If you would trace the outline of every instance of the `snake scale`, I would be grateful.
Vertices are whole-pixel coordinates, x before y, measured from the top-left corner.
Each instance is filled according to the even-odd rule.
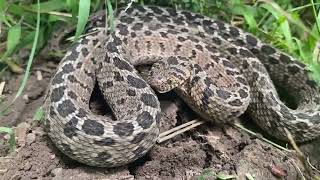
[[[124,165],[137,159],[149,151],[155,143],[158,136],[161,114],[159,102],[152,88],[160,92],[174,91],[196,112],[205,119],[220,123],[225,123],[247,111],[258,125],[269,134],[281,140],[286,140],[285,127],[291,132],[297,142],[309,141],[320,135],[320,99],[319,90],[315,82],[308,77],[308,71],[305,66],[286,54],[262,42],[254,36],[228,24],[191,12],[162,7],[148,6],[133,6],[126,10],[120,9],[116,12],[115,27],[115,32],[105,31],[105,17],[102,13],[94,15],[88,25],[86,31],[89,35],[82,38],[66,53],[50,83],[45,105],[46,118],[45,123],[49,136],[57,147],[65,154],[78,161],[92,166],[111,167]],[[97,82],[106,101],[110,107],[116,120],[92,113],[89,108],[89,102],[91,94]],[[295,102],[295,106],[290,108],[280,100],[274,84],[279,84],[289,90]],[[152,65],[147,78],[143,79],[134,67],[140,65]]]

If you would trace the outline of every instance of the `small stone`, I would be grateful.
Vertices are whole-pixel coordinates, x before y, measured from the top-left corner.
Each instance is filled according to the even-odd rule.
[[[32,166],[31,165],[28,161],[24,166],[24,168],[23,169],[27,171],[30,170]]]
[[[33,144],[31,143],[35,142],[36,136],[34,133],[30,133],[27,135],[27,139],[26,140],[28,145]]]
[[[14,133],[17,140],[17,144],[19,147],[23,147],[25,145],[26,141],[27,132],[29,131],[30,127],[30,125],[28,123],[24,122],[19,124],[18,123],[17,127],[14,128]]]
[[[55,159],[55,154],[51,154],[53,155],[50,155],[50,159],[52,160]]]
[[[62,175],[62,168],[56,168],[52,170],[51,173],[53,177],[63,176]]]

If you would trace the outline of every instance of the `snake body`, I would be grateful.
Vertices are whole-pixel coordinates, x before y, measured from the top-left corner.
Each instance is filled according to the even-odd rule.
[[[105,16],[98,12],[89,23],[87,31],[90,35],[84,37],[74,44],[64,57],[50,83],[48,94],[45,103],[46,119],[45,123],[49,136],[58,148],[64,153],[75,160],[92,166],[111,167],[124,165],[137,159],[150,150],[155,143],[159,132],[159,126],[161,115],[159,102],[151,86],[160,92],[175,90],[184,101],[204,119],[213,120],[218,123],[224,123],[240,115],[247,110],[257,124],[270,135],[282,140],[286,140],[285,127],[289,130],[298,142],[307,141],[320,136],[320,99],[319,90],[315,82],[309,78],[305,66],[286,54],[272,47],[240,29],[195,13],[153,6],[133,6],[126,10],[119,9],[116,15],[114,32],[105,31]],[[106,101],[111,108],[116,120],[107,117],[94,114],[89,109],[89,99],[97,81]],[[290,108],[281,101],[273,83],[281,85],[292,92],[297,107]],[[138,65],[152,65],[148,78],[144,80],[134,68]]]

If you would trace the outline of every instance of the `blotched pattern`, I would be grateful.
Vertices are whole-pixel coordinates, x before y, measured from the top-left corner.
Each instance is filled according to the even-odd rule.
[[[308,72],[303,65],[284,53],[262,42],[253,36],[237,28],[201,15],[185,11],[180,11],[168,8],[134,6],[125,11],[121,8],[117,13],[115,22],[116,28],[115,32],[104,32],[105,15],[98,13],[92,17],[87,28],[89,35],[83,38],[68,51],[60,64],[56,73],[51,81],[45,104],[46,118],[45,124],[51,139],[61,151],[70,157],[78,161],[92,166],[111,167],[123,165],[133,161],[144,155],[154,145],[158,135],[161,116],[159,101],[150,86],[160,92],[174,90],[203,118],[220,123],[225,123],[247,110],[259,126],[272,136],[282,140],[286,140],[284,128],[288,129],[299,142],[313,139],[320,135],[319,90],[315,83],[308,76]],[[89,108],[89,101],[95,82],[97,82],[116,118],[115,121],[107,117],[93,114]],[[296,106],[292,109],[286,106],[280,99],[275,88],[274,83],[284,87],[292,92]],[[146,81],[139,75],[134,66],[153,64]]]

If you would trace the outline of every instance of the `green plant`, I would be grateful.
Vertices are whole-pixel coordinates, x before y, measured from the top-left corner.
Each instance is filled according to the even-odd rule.
[[[14,132],[12,128],[4,127],[0,127],[0,133],[4,133],[8,134],[9,138],[8,140],[9,146],[11,151],[14,151],[16,148],[16,144]]]

